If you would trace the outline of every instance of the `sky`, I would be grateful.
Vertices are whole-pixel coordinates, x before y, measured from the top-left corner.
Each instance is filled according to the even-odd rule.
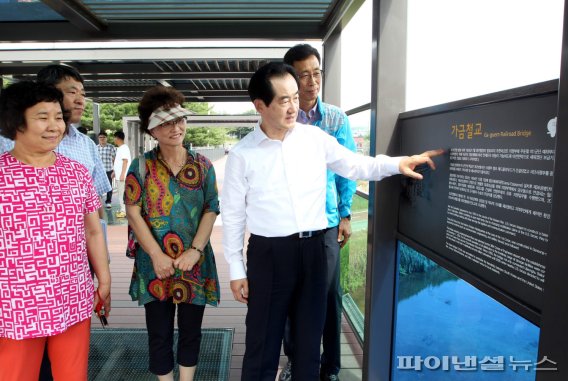
[[[560,59],[564,0],[472,0],[408,0],[407,93],[407,109],[409,110],[503,90],[558,78],[560,71]]]
[[[254,108],[252,102],[210,102],[209,104],[213,106],[213,111],[218,114],[222,114],[235,115],[241,114],[249,110],[253,110]]]
[[[406,110],[411,110],[554,79],[559,77],[563,13],[564,0],[464,0],[408,0],[406,79]],[[370,85],[371,77],[371,26],[373,14],[370,1],[366,1],[352,20],[342,32],[341,89],[341,108],[348,110],[369,102],[371,97]]]

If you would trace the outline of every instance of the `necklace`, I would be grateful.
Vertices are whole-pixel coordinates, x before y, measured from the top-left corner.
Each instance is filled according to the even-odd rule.
[[[180,161],[170,160],[163,157],[164,156],[160,153],[159,155],[160,159],[164,161],[170,168],[181,169],[186,163],[187,159],[187,155],[185,151],[183,152],[184,158]]]

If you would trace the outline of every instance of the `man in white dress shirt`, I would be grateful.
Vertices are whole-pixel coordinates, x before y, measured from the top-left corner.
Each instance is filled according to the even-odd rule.
[[[319,379],[320,341],[324,324],[327,293],[326,282],[326,258],[323,233],[328,224],[325,211],[327,167],[345,178],[376,180],[399,173],[418,179],[423,177],[413,170],[417,165],[426,164],[434,168],[431,158],[441,154],[442,150],[429,151],[417,156],[393,158],[381,155],[374,158],[358,155],[341,146],[336,140],[317,127],[298,124],[296,120],[298,111],[298,79],[293,67],[279,63],[270,63],[258,69],[251,79],[248,90],[251,98],[262,119],[259,125],[230,151],[226,166],[222,197],[223,243],[225,256],[230,265],[231,287],[235,300],[248,304],[246,342],[241,381],[273,381],[276,375],[285,321],[290,315],[296,347],[292,373],[295,381],[311,381]],[[244,234],[247,226],[251,234],[248,245],[246,271],[243,259]]]

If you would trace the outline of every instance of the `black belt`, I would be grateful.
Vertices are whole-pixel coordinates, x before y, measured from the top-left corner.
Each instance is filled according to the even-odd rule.
[[[321,230],[309,231],[305,231],[297,233],[284,237],[285,238],[290,238],[303,239],[315,237],[320,235],[324,233],[327,229],[323,229]]]
[[[271,237],[267,237],[258,235],[251,233],[251,236],[254,236],[263,239],[304,239],[316,237],[322,234],[333,228],[327,228],[325,229],[310,231],[305,231],[297,233],[292,234],[288,236]]]

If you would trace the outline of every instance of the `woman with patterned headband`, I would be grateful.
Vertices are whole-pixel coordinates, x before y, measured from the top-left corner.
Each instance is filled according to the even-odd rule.
[[[173,352],[174,315],[177,307],[179,336],[177,350],[177,361],[180,371],[180,381],[193,381],[200,345],[202,319],[206,303],[217,307],[220,298],[219,285],[213,252],[209,241],[215,219],[219,212],[218,195],[214,168],[207,158],[191,150],[183,144],[186,130],[186,117],[191,113],[182,107],[184,96],[178,91],[170,87],[156,86],[145,93],[138,107],[142,131],[158,140],[158,147],[144,154],[144,163],[140,164],[138,159],[134,159],[127,174],[125,200],[128,222],[139,244],[136,250],[134,270],[130,288],[130,296],[145,307],[149,342],[149,370],[158,376],[158,380],[173,380],[174,357]]]

